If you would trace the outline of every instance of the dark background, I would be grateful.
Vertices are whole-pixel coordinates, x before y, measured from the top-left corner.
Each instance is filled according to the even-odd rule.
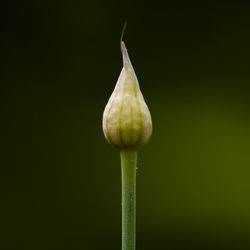
[[[249,93],[250,23],[249,6],[238,1],[234,4],[218,2],[168,1],[162,3],[155,1],[47,1],[5,1],[1,2],[0,14],[1,32],[1,124],[0,209],[0,249],[35,250],[121,249],[121,213],[119,152],[106,143],[102,131],[102,113],[119,75],[122,65],[119,42],[124,20],[129,22],[124,38],[143,93],[152,115],[154,128],[153,135],[148,145],[139,151],[137,194],[137,250],[234,249],[250,249],[250,97]]]

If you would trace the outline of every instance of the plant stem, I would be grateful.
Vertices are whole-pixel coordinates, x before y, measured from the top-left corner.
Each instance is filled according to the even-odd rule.
[[[122,150],[120,153],[121,158],[122,188],[122,250],[135,250],[136,236],[136,174],[137,154],[137,150]]]

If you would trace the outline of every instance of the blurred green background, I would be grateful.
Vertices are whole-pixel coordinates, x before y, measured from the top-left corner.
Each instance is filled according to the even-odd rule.
[[[119,41],[124,20],[128,21],[125,41],[143,93],[152,114],[154,129],[150,143],[139,151],[137,191],[137,250],[234,249],[250,249],[250,88],[249,84],[250,50],[250,26],[249,5],[195,1],[167,1],[163,3],[155,1],[47,1],[10,1],[4,0],[0,11],[2,60],[1,67],[1,128],[0,207],[0,249],[27,250],[121,249],[121,209],[120,166],[119,153],[105,142],[101,127],[103,110],[118,78],[122,65]]]

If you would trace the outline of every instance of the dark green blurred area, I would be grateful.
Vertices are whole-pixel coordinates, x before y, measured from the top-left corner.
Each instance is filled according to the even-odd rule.
[[[123,22],[128,21],[125,41],[143,93],[152,114],[154,129],[150,143],[139,151],[137,194],[137,250],[230,249],[250,249],[250,89],[249,85],[250,49],[250,18],[248,5],[174,1],[164,2],[134,1],[37,1],[3,1],[1,10],[1,45],[2,49],[1,78],[1,142],[0,193],[1,197],[0,216],[0,249],[26,250],[33,249],[38,250],[121,249],[121,221],[120,168],[119,153],[106,143],[102,131],[102,113],[119,75],[122,65],[119,43]]]

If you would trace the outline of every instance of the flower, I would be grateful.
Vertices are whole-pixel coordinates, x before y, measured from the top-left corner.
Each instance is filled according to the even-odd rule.
[[[121,42],[121,46],[123,59],[123,67],[113,92],[105,108],[103,116],[103,130],[105,137],[110,144],[120,149],[136,148],[147,143],[151,136],[152,132],[152,122],[150,112],[145,102],[142,94],[140,90],[138,81],[132,65],[124,42]]]

